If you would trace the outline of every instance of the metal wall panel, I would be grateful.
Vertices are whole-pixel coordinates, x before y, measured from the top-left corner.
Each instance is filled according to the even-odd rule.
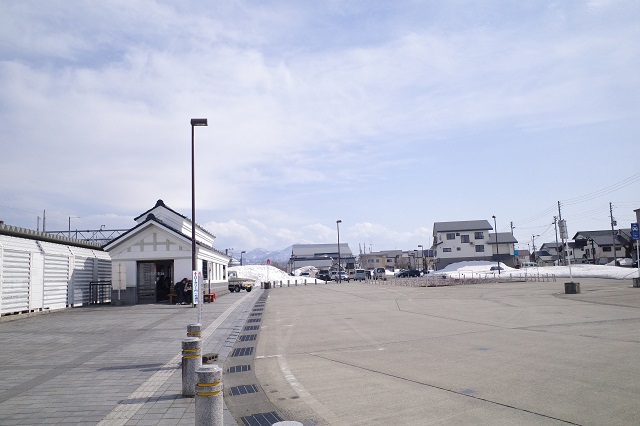
[[[5,247],[3,250],[2,263],[2,284],[0,287],[0,296],[2,299],[2,310],[0,314],[25,312],[29,312],[29,290],[31,259],[31,251],[12,250]]]
[[[76,256],[72,273],[72,288],[73,290],[72,303],[76,306],[90,303],[90,282],[94,280],[94,258],[91,258]]]
[[[65,256],[59,255],[53,255],[45,254],[44,261],[44,307],[48,309],[63,308],[67,306],[69,281],[70,277],[69,271],[70,269],[70,255]]]

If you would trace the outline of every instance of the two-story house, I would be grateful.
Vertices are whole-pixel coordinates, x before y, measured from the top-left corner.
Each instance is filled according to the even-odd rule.
[[[474,220],[470,221],[435,222],[433,228],[433,237],[434,235],[433,247],[436,256],[435,261],[435,269],[440,270],[450,264],[463,261],[492,260],[493,253],[489,241],[489,231],[494,229],[487,220]]]
[[[433,246],[435,257],[435,268],[439,270],[455,262],[484,260],[489,261],[499,261],[509,266],[515,266],[516,262],[514,246],[518,242],[511,233],[496,233],[489,233],[493,228],[487,220],[471,220],[473,221],[434,222],[433,233],[434,237]]]
[[[614,260],[614,241],[615,243],[615,257],[619,259],[626,257],[625,247],[629,246],[631,240],[630,233],[630,229],[619,229],[614,232],[610,230],[588,231],[580,231],[574,235],[575,249],[576,254],[580,254],[585,263],[605,264]]]

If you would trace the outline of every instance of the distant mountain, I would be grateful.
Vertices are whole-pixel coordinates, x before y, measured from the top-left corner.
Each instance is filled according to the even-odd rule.
[[[279,251],[268,251],[264,249],[258,248],[247,252],[242,255],[243,263],[245,265],[252,265],[265,264],[268,258],[271,262],[284,263],[289,262],[292,250],[292,245]],[[232,257],[240,261],[240,253],[234,252]]]

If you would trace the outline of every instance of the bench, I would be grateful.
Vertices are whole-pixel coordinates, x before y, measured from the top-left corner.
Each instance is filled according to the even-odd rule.
[[[176,294],[174,286],[172,285],[170,289],[169,296],[168,294],[169,300],[169,304],[174,304],[174,299],[177,299],[177,294]]]

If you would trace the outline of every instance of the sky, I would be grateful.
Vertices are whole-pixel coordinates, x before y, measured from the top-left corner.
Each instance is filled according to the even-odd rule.
[[[159,1],[155,0],[89,1],[0,1],[0,219],[10,225],[36,229],[46,211],[46,230],[127,229],[135,225],[134,218],[154,206],[158,199],[177,212],[191,218],[191,118],[208,118],[208,126],[195,128],[196,221],[216,236],[215,247],[222,250],[279,250],[293,243],[333,243],[339,236],[353,251],[410,250],[431,244],[433,222],[486,219],[501,232],[513,231],[519,247],[555,241],[554,221],[559,203],[571,237],[578,231],[611,229],[610,206],[619,227],[629,228],[640,205],[639,141],[640,121],[640,2],[635,0],[547,1],[421,1],[329,0],[321,2],[291,0]]]

